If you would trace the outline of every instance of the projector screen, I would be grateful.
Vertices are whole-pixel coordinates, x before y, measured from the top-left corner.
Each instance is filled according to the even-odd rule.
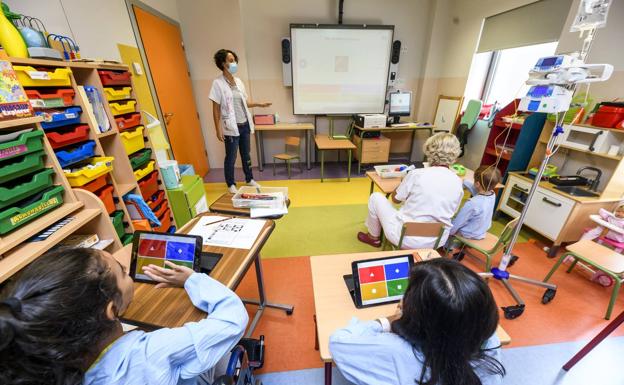
[[[291,24],[291,41],[293,92],[293,114],[334,114],[383,113],[385,101],[394,26],[386,26]]]

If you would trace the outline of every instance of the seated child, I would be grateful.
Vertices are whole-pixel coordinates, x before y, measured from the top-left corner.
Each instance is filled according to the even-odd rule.
[[[493,165],[489,166],[481,166],[474,172],[474,185],[466,180],[464,184],[469,190],[473,196],[463,206],[452,222],[452,227],[450,231],[451,236],[457,234],[465,238],[478,240],[484,238],[491,225],[493,212],[496,202],[496,196],[494,192],[494,188],[501,180],[501,172]]]
[[[598,214],[602,219],[610,224],[622,229],[622,232],[618,232],[609,229],[603,237],[607,239],[619,243],[624,243],[624,201],[621,201],[614,211],[610,212],[602,208],[600,209]],[[581,239],[595,240],[601,236],[606,229],[602,226],[598,225],[584,233]],[[607,287],[613,285],[613,279],[605,273],[598,271],[592,277],[592,281],[597,282],[603,286]],[[574,260],[572,257],[568,257],[565,262],[570,263]]]

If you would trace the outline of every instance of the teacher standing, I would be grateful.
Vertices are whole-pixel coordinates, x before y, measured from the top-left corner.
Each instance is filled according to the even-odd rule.
[[[213,117],[218,140],[225,143],[226,156],[224,162],[224,169],[225,179],[228,189],[232,194],[237,192],[234,170],[237,154],[237,149],[240,153],[246,182],[250,186],[259,187],[259,185],[253,178],[250,153],[250,137],[254,132],[252,116],[248,108],[259,107],[269,107],[272,103],[254,103],[249,100],[243,82],[233,75],[238,71],[238,57],[232,50],[221,49],[214,54],[215,65],[223,72],[213,82],[209,97],[213,103]]]

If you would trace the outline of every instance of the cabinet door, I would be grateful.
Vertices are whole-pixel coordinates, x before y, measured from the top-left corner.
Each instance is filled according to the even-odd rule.
[[[527,195],[531,185],[530,183],[521,179],[511,176],[508,181],[505,190],[501,199],[500,210],[513,217],[518,217],[523,209],[525,204]]]
[[[556,239],[561,231],[574,205],[573,201],[544,189],[538,188],[530,204],[525,220],[525,224],[552,240]]]

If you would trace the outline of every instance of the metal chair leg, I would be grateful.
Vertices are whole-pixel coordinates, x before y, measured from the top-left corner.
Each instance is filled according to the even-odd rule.
[[[611,297],[605,317],[606,320],[609,320],[615,303],[619,293],[620,289],[621,283],[620,279],[610,274],[614,279],[615,277],[615,281]]]
[[[559,267],[565,258],[567,256],[571,254],[565,253],[559,258],[559,259],[547,275],[544,279],[543,282],[547,282],[551,277],[554,273]]]
[[[291,169],[290,160],[287,160],[286,162],[288,175],[288,179],[291,179]]]
[[[575,258],[573,262],[566,271],[568,273],[570,273],[576,265],[578,263],[578,259]]]
[[[275,177],[276,173],[276,162],[274,157],[273,162],[273,174]]]

